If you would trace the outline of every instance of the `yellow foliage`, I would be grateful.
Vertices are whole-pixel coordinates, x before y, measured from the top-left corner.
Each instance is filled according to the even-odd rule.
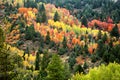
[[[23,65],[26,66],[30,66],[28,62],[29,61],[23,61]]]
[[[28,56],[28,60],[30,63],[34,63],[36,57],[31,55],[31,53],[29,57]]]

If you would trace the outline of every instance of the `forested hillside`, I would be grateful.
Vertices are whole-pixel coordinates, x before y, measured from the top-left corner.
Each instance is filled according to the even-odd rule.
[[[0,0],[0,80],[119,80],[120,78],[120,38],[120,0]]]

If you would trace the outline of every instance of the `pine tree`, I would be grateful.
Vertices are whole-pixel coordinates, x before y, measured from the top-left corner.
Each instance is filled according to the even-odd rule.
[[[103,42],[105,43],[106,40],[107,42],[107,34],[105,33],[102,38]]]
[[[87,69],[88,68],[88,64],[85,62],[83,66],[84,69]]]
[[[65,63],[64,66],[64,73],[65,79],[63,80],[67,80],[70,79],[71,76],[69,64],[67,63]]]
[[[0,48],[3,48],[5,39],[4,34],[2,29],[0,27]]]
[[[76,56],[77,56],[75,52],[71,54],[68,60],[68,62],[71,70],[72,69],[73,69],[74,64],[75,66],[76,60]]]
[[[28,55],[28,58],[30,56],[29,47],[27,47],[25,51],[25,53],[29,54]]]
[[[64,37],[62,43],[64,49],[68,48],[67,47],[67,40],[65,36]]]
[[[47,53],[46,52],[43,56],[41,61],[40,64],[41,65],[39,71],[38,80],[45,80],[46,76],[47,76],[47,72],[46,69],[48,65],[48,64],[50,61],[51,56]]]
[[[41,21],[42,23],[47,22],[47,19],[46,12],[43,12],[42,15]]]
[[[98,47],[96,51],[96,54],[100,57],[102,57],[106,47],[101,39],[98,41]]]
[[[14,69],[14,64],[13,66],[12,62],[10,58],[9,49],[7,49],[7,45],[4,44],[5,40],[4,34],[2,29],[0,27],[0,80],[5,80],[10,79],[8,80],[12,79],[9,77],[11,77],[9,73],[10,72]]]
[[[118,38],[120,36],[119,31],[117,24],[115,26],[110,33],[112,37],[113,36],[114,36]]]
[[[100,31],[99,29],[98,35],[98,39],[101,39],[102,37],[101,29]]]
[[[40,11],[38,12],[45,12],[45,8],[44,4],[42,4],[40,5],[38,10]]]
[[[40,61],[40,57],[38,52],[37,51],[35,62],[35,70],[39,70],[39,68],[40,64],[39,66]]]
[[[25,35],[25,39],[30,40],[34,40],[35,36],[34,38],[35,32],[35,30],[33,25],[32,25],[28,27],[26,27]]]
[[[42,47],[40,46],[38,50],[38,53],[41,54],[43,53]]]
[[[82,24],[83,25],[87,27],[87,19],[84,15],[81,20]]]
[[[50,42],[50,34],[51,33],[47,32],[46,39],[46,44],[49,44]]]
[[[55,22],[60,20],[60,17],[57,11],[56,11],[54,15],[54,20]]]
[[[62,62],[60,58],[57,54],[54,54],[51,59],[50,63],[48,65],[47,69],[48,77],[47,75],[47,80],[64,80],[65,79],[64,72],[64,67]]]
[[[79,64],[80,65],[76,65],[74,71],[77,72],[82,73],[83,72],[84,74],[84,70],[83,67]]]
[[[41,6],[40,4],[38,8],[39,12],[40,13],[38,13],[36,21],[42,23],[47,22],[46,10],[45,9],[44,4],[41,4]]]

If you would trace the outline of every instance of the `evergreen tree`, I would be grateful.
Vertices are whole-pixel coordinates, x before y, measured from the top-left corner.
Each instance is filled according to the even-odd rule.
[[[43,12],[42,15],[41,21],[42,23],[47,22],[47,19],[46,12]]]
[[[102,38],[103,42],[105,43],[106,40],[107,42],[107,34],[105,33]]]
[[[65,79],[63,80],[67,80],[70,79],[71,76],[69,64],[67,63],[65,63],[64,66],[64,73],[63,73],[65,77]]]
[[[2,29],[0,27],[0,80],[7,80],[7,79],[11,80],[10,76],[11,78],[10,74],[11,76],[10,71],[11,73],[14,71],[12,71],[14,68],[14,64],[13,66],[12,62],[10,58],[9,49],[7,49],[7,45],[4,44],[5,40],[4,34]]]
[[[67,40],[65,36],[64,37],[62,43],[64,49],[68,48],[67,47]]]
[[[76,54],[74,53],[72,53],[69,58],[68,61],[70,68],[71,69],[73,69],[74,64],[75,66],[76,60]]]
[[[39,70],[39,65],[40,67],[39,63],[40,65],[40,57],[38,52],[37,51],[35,62],[35,70]]]
[[[99,29],[98,35],[98,39],[101,39],[102,37],[101,29],[100,31]]]
[[[39,47],[38,52],[40,54],[44,53],[43,52],[42,47]]]
[[[110,33],[112,37],[113,36],[114,36],[118,38],[120,35],[119,34],[119,30],[117,24],[115,26]]]
[[[54,15],[54,20],[55,22],[60,20],[60,17],[57,11],[56,11]]]
[[[39,9],[38,7],[39,12],[45,12],[45,8],[44,4],[39,5]]]
[[[45,53],[42,58],[40,65],[41,65],[39,71],[38,80],[45,80],[47,75],[47,73],[46,69],[48,65],[48,64],[50,61],[51,56],[47,53]]]
[[[47,75],[47,80],[64,80],[65,79],[64,72],[64,67],[62,62],[60,58],[57,54],[54,54],[51,59],[50,63],[48,65],[47,69],[48,77]]]
[[[46,44],[49,44],[50,42],[50,34],[48,30],[46,37]]]
[[[26,27],[25,35],[25,39],[30,40],[34,40],[35,36],[34,37],[35,33],[35,30],[33,25],[32,25],[28,27]]]
[[[79,64],[80,65],[76,65],[74,70],[76,74],[76,72],[82,73],[83,72],[84,74],[84,70],[83,67]]]
[[[83,66],[84,69],[87,69],[88,68],[88,64],[85,62]]]
[[[75,48],[73,49],[76,54],[79,55],[81,51],[81,48],[79,44],[77,44],[73,47]]]
[[[81,20],[82,24],[83,25],[87,27],[87,19],[84,15]]]
[[[0,27],[0,48],[3,48],[5,39],[4,34],[2,29]]]
[[[96,53],[99,57],[102,57],[104,52],[106,48],[106,44],[105,46],[103,42],[101,39],[98,41],[98,47]]]
[[[25,53],[29,54],[28,55],[28,58],[30,56],[29,47],[27,47],[25,51]]]

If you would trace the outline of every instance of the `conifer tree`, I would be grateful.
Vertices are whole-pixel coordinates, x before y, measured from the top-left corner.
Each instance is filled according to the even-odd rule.
[[[98,35],[98,39],[101,39],[102,37],[101,29],[100,31],[99,29]]]
[[[106,40],[107,42],[107,34],[105,33],[102,38],[103,42],[105,43]]]
[[[63,48],[67,48],[67,40],[65,36],[64,36],[62,44],[63,46]]]
[[[38,12],[45,12],[45,8],[44,4],[42,4],[40,5],[38,10],[40,11]]]
[[[114,36],[118,38],[120,36],[119,31],[117,24],[115,26],[110,33],[112,37],[113,36]]]
[[[39,70],[40,62],[40,57],[38,52],[37,51],[35,62],[35,70]]]
[[[54,15],[54,20],[55,22],[60,20],[60,17],[57,11],[56,11]]]
[[[50,61],[51,56],[47,53],[45,53],[42,58],[40,63],[40,67],[39,71],[38,80],[45,80],[47,75],[47,70],[46,69],[48,65],[48,64]]]
[[[84,15],[81,20],[82,24],[83,25],[87,27],[87,19]]]
[[[47,75],[47,80],[64,80],[65,79],[64,72],[64,67],[62,62],[60,58],[57,54],[54,54],[51,59],[50,63],[48,65],[47,69],[48,77]]]
[[[50,42],[50,34],[51,33],[47,32],[46,39],[46,44],[49,44]]]
[[[10,58],[9,49],[8,50],[7,45],[5,45],[4,41],[5,43],[5,39],[4,34],[2,29],[0,27],[0,80],[5,80],[10,79],[8,80],[12,79],[9,77],[11,77],[9,73],[10,72],[14,69],[14,64],[13,66],[12,62]]]

